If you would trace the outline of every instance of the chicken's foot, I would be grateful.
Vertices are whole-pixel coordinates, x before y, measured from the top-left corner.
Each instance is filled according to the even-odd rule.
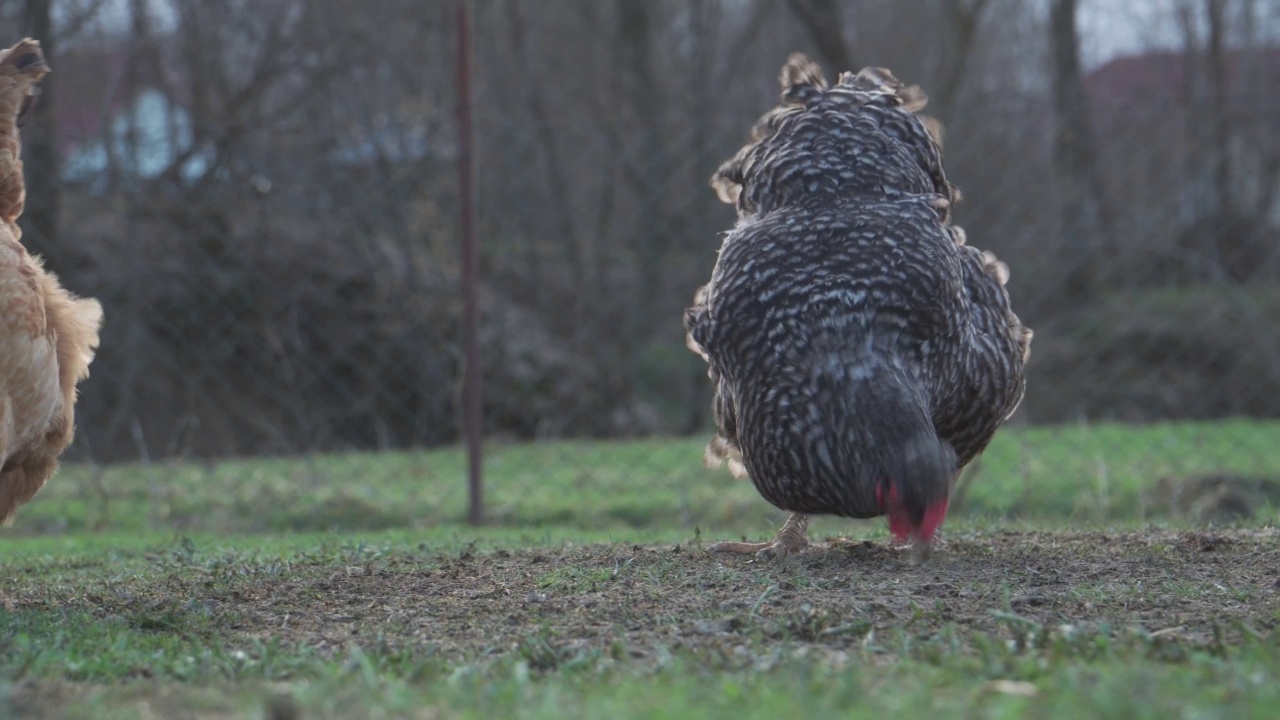
[[[826,545],[810,543],[807,538],[808,516],[800,513],[792,513],[788,518],[773,540],[759,543],[735,542],[722,542],[710,546],[709,551],[715,553],[730,553],[753,554],[760,558],[779,557],[795,554],[800,554],[826,549]]]

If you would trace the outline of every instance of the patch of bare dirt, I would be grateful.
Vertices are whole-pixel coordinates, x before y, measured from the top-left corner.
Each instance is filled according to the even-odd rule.
[[[672,647],[753,655],[776,640],[808,643],[833,652],[898,629],[925,638],[950,625],[961,633],[1002,632],[1011,615],[1047,627],[1140,627],[1164,637],[1204,643],[1239,631],[1267,633],[1280,619],[1280,530],[1117,533],[1005,533],[955,536],[927,560],[915,564],[908,554],[880,543],[837,541],[827,554],[770,560],[712,555],[696,546],[596,545],[419,559],[397,558],[293,581],[244,587],[234,601],[243,615],[243,634],[336,650],[350,643],[393,642],[434,650],[457,662],[529,648],[530,637],[561,652],[588,649],[625,653],[638,660]]]

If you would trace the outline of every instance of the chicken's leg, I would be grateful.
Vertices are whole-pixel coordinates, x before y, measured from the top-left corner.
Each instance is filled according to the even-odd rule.
[[[772,541],[757,543],[735,542],[722,542],[711,546],[708,551],[718,553],[735,553],[754,554],[760,557],[779,557],[791,554],[799,554],[824,549],[826,545],[810,543],[807,538],[808,516],[800,513],[792,513]]]

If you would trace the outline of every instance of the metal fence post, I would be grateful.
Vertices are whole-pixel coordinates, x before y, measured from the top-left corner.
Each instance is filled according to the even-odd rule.
[[[463,377],[463,427],[468,459],[468,522],[473,525],[483,524],[484,514],[482,466],[482,440],[483,428],[480,366],[478,344],[478,309],[477,305],[478,255],[475,237],[474,174],[472,146],[471,32],[469,0],[459,0],[457,5],[457,81],[458,163],[461,258],[461,286],[463,297],[463,330],[465,350]]]

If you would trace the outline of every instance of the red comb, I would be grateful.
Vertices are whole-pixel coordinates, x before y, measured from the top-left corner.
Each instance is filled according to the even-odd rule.
[[[890,532],[895,542],[906,542],[913,536],[927,544],[932,541],[938,529],[945,521],[949,499],[945,498],[927,507],[918,526],[914,526],[904,509],[900,505],[896,488],[890,486],[887,499],[883,497],[883,486],[878,486],[876,490],[877,501],[884,510],[888,519]]]

